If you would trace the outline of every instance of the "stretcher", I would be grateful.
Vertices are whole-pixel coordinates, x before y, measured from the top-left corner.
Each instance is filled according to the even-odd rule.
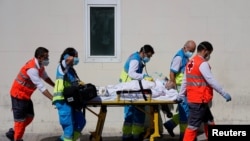
[[[142,105],[148,105],[151,109],[148,111],[138,108],[148,115],[150,120],[150,125],[148,129],[146,131],[144,138],[149,137],[150,141],[154,141],[155,138],[160,137],[158,121],[159,117],[159,105],[164,104],[174,104],[176,103],[172,100],[161,100],[152,98],[152,93],[151,89],[144,89],[141,91],[142,90],[136,91],[123,91],[125,90],[120,91],[116,91],[116,97],[115,99],[103,100],[102,101],[100,97],[97,97],[98,100],[92,100],[88,101],[86,105],[86,109],[98,117],[97,125],[96,126],[95,131],[91,131],[90,134],[90,138],[88,138],[92,141],[102,141],[102,133],[106,117],[107,111],[107,107],[110,106],[116,106],[133,105],[137,106]],[[133,100],[129,99],[125,99],[121,97],[125,93],[134,93],[143,92],[146,96],[146,100],[142,99]],[[90,109],[91,104],[92,105],[101,107],[100,108],[99,114]]]

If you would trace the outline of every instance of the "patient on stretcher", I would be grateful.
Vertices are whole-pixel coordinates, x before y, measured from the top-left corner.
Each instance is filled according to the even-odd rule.
[[[109,85],[101,87],[97,87],[98,91],[98,97],[93,99],[93,101],[100,100],[115,100],[117,96],[117,91],[127,91],[126,92],[123,93],[121,92],[121,99],[128,100],[138,100],[142,99],[143,101],[143,94],[140,92],[132,92],[135,91],[141,90],[141,88],[138,80],[134,80],[127,82],[119,83],[115,85]],[[166,83],[163,81],[159,79],[157,79],[154,81],[141,80],[141,84],[144,90],[145,89],[150,89],[152,93],[152,99],[157,100],[162,100],[171,101],[176,99],[178,94],[178,92],[174,89],[166,89]]]

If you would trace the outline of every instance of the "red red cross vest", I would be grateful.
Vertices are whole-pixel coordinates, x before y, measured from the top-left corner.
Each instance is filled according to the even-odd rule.
[[[188,102],[195,103],[208,103],[212,100],[213,96],[213,91],[212,87],[208,84],[202,75],[199,69],[200,66],[205,60],[201,57],[197,55],[190,60],[186,66],[186,79],[187,83],[186,87],[187,91],[187,98]]]
[[[27,74],[27,70],[31,68],[34,68],[38,70],[40,78],[44,72],[44,67],[40,67],[42,68],[38,69],[35,62],[35,58],[34,58],[30,60],[21,68],[21,69],[14,81],[11,88],[10,92],[11,96],[15,97],[19,99],[25,100],[29,100],[31,97],[31,96],[36,89],[36,85],[32,82],[30,78]]]

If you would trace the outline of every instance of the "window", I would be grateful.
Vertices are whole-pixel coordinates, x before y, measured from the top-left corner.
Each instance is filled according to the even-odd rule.
[[[85,56],[85,61],[88,62],[116,62],[120,61],[120,6],[120,0],[86,0],[85,3],[85,10],[86,16],[85,14],[86,30],[86,46],[85,50],[86,52]]]

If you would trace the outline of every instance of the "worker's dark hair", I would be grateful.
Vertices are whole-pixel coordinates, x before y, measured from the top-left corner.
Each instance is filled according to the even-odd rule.
[[[197,48],[197,52],[200,52],[205,49],[211,52],[213,51],[213,47],[211,43],[207,41],[204,41],[200,43]]]
[[[153,47],[151,45],[148,44],[144,45],[142,48],[141,46],[140,52],[149,53],[150,51],[153,55],[155,53]]]
[[[75,57],[77,53],[77,52],[73,47],[69,47],[65,49],[63,53],[62,52],[60,59],[60,63],[63,59],[64,61],[64,57],[65,55],[74,56]]]
[[[44,47],[38,47],[35,51],[34,57],[35,56],[36,58],[43,57],[44,57],[44,54],[49,52],[49,50]]]

